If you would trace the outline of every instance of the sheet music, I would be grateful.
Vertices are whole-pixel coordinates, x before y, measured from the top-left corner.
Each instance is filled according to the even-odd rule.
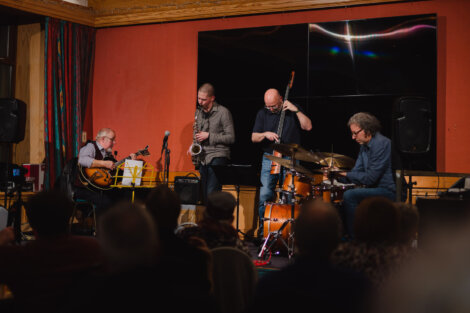
[[[129,186],[131,186],[134,178],[135,178],[135,186],[140,186],[141,184],[142,173],[143,165],[143,161],[139,160],[127,160],[125,161],[123,177],[122,181],[122,185]]]

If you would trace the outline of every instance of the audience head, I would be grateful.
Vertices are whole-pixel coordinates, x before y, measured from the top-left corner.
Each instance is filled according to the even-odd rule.
[[[178,218],[181,211],[181,203],[178,194],[165,185],[159,185],[151,191],[147,198],[146,203],[147,208],[156,223],[161,234],[173,233],[177,226]]]
[[[155,224],[143,204],[137,203],[133,203],[121,202],[112,207],[99,218],[98,237],[102,245],[103,251],[108,260],[111,271],[120,271],[140,267],[151,266],[156,261],[157,251],[159,244],[158,237]]]
[[[329,203],[318,200],[309,200],[303,203],[299,214],[294,224],[295,242],[299,255],[304,255],[313,256],[319,259],[328,259],[333,250],[338,246],[341,236],[341,221],[339,215],[334,207]]]
[[[400,223],[400,229],[399,238],[401,243],[407,244],[412,242],[416,237],[418,231],[419,221],[419,214],[418,210],[416,206],[408,203],[398,202],[396,205],[400,213],[401,218]]]
[[[206,217],[212,218],[212,219],[220,221],[225,221],[231,223],[233,220],[233,215],[236,204],[236,200],[232,194],[225,192],[220,191],[218,192],[213,192],[208,196],[207,205],[205,212]]]
[[[44,191],[32,196],[25,205],[25,208],[28,219],[30,225],[39,237],[51,237],[66,234],[69,229],[69,223],[74,204],[65,193],[63,193],[57,190],[51,191]]]
[[[394,203],[394,202],[387,198],[383,197],[371,197],[363,200],[356,209],[354,223],[354,234],[357,241],[375,244],[392,244],[397,242],[398,238],[400,223],[400,213]]]

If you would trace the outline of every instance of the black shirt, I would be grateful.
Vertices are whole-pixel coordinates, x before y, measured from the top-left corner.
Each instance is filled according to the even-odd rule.
[[[280,142],[283,143],[293,143],[300,144],[301,134],[300,129],[301,131],[300,122],[295,113],[289,110],[286,110],[282,134]],[[262,133],[266,131],[277,133],[281,112],[273,113],[269,110],[265,108],[263,108],[258,111],[253,129],[253,133]],[[261,143],[263,151],[267,153],[273,153],[271,146],[273,142],[267,139],[263,139]],[[303,112],[302,108],[296,104],[295,104],[299,111]]]

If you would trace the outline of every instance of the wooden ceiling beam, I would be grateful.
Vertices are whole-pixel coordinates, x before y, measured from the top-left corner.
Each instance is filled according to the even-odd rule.
[[[51,17],[89,26],[94,26],[95,20],[93,9],[57,0],[0,0],[0,5],[11,7],[20,10],[28,12]]]
[[[258,14],[339,7],[395,2],[407,2],[403,0],[197,0],[124,0],[88,0],[89,8],[68,3],[58,0],[0,0],[0,4],[21,10],[100,28],[104,27],[167,22],[200,19]]]

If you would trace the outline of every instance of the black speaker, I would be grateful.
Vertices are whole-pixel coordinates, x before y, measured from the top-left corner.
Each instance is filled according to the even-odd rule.
[[[425,98],[421,97],[401,97],[394,102],[394,136],[396,143],[396,148],[403,153],[418,154],[430,152],[432,131],[432,121],[429,101]]]
[[[2,98],[0,101],[0,142],[7,143],[17,143],[23,140],[25,135],[26,111],[26,104],[20,100],[15,99],[11,98]]]
[[[198,204],[199,200],[200,189],[200,181],[198,177],[176,176],[174,182],[174,188],[175,192],[179,195],[181,203],[184,204]]]

